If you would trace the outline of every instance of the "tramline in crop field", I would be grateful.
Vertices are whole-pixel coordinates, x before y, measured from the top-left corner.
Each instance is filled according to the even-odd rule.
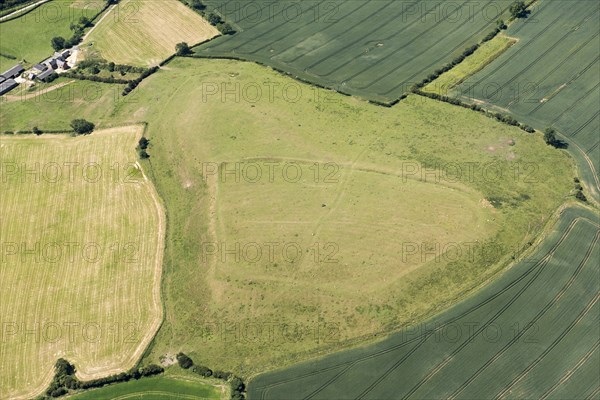
[[[239,27],[240,32],[232,36],[221,37],[196,49],[197,56],[235,58],[260,62],[310,82],[369,99],[388,102],[397,99],[415,83],[421,81],[439,67],[450,61],[468,47],[476,43],[495,27],[498,19],[506,18],[510,0],[487,0],[483,2],[423,0],[414,2],[373,0],[365,1],[310,1],[304,2],[280,1],[268,3],[237,1],[209,0],[208,6]]]

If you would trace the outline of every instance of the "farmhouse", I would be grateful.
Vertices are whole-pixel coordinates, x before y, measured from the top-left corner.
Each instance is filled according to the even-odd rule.
[[[24,73],[24,68],[20,65],[22,64],[17,64],[17,65],[13,67],[1,74],[1,75],[7,79],[18,77],[23,71]]]
[[[17,86],[18,86],[18,83],[13,79],[7,79],[1,83],[0,84],[0,95],[2,95],[7,92],[8,92]]]

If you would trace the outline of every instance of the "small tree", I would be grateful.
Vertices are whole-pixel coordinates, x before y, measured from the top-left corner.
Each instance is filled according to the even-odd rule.
[[[89,18],[85,16],[81,16],[79,20],[79,24],[84,27],[88,27],[91,26],[92,22]]]
[[[146,150],[147,148],[149,144],[149,140],[145,137],[141,137],[138,143],[139,148]]]
[[[32,130],[33,133],[37,135],[41,135],[43,132],[36,126],[34,126]]]
[[[213,375],[213,371],[207,367],[205,366],[195,366],[193,371],[199,375],[206,377],[209,377]]]
[[[84,119],[76,119],[72,120],[70,125],[76,134],[88,134],[90,133],[94,130],[95,126],[94,124]]]
[[[524,2],[525,1],[517,1],[512,4],[511,5],[509,9],[512,17],[516,19],[517,18],[523,18],[527,16],[527,8]]]
[[[181,352],[176,355],[176,356],[178,363],[181,368],[188,369],[193,366],[193,360],[185,354]]]
[[[228,23],[222,23],[217,25],[217,27],[220,32],[225,35],[229,35],[235,33],[235,31],[232,26]]]
[[[184,42],[180,42],[182,43],[177,43],[175,47],[176,51],[176,54],[179,56],[183,56],[191,53],[191,51],[188,44]]]
[[[579,200],[583,202],[587,202],[587,198],[586,197],[582,191],[577,191],[575,197]]]
[[[53,37],[51,40],[51,44],[54,50],[57,51],[61,50],[61,49],[65,48],[65,44],[66,42],[65,38],[64,38],[60,36],[56,36],[58,37]]]
[[[551,127],[547,127],[544,131],[544,141],[549,145],[555,145],[557,141],[556,138],[555,130]]]

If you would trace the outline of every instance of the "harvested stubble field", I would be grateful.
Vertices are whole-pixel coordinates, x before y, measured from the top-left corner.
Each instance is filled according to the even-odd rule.
[[[1,179],[0,226],[1,247],[0,278],[2,297],[0,316],[2,340],[0,344],[0,398],[21,398],[34,396],[45,389],[54,373],[54,364],[59,357],[67,358],[77,366],[79,378],[90,379],[126,370],[135,364],[153,337],[162,318],[159,288],[161,273],[165,220],[156,192],[137,165],[134,148],[142,132],[141,125],[95,131],[91,136],[71,138],[67,136],[15,137],[4,135],[0,138]]]
[[[413,84],[421,81],[439,67],[449,62],[466,48],[476,43],[495,27],[498,19],[506,18],[510,0],[487,0],[483,2],[424,0],[413,2],[389,0],[345,1],[279,1],[264,3],[239,1],[209,0],[207,4],[237,26],[240,32],[232,36],[224,36],[195,49],[197,56],[235,58],[263,63],[310,82],[369,99],[387,102],[395,100],[408,91]]]
[[[600,113],[598,109],[600,102],[600,82],[598,49],[600,45],[598,22],[600,7],[596,1],[579,1],[543,0],[536,6],[530,18],[514,23],[506,33],[518,39],[517,43],[492,63],[457,87],[451,94],[503,113],[511,113],[520,121],[527,123],[540,130],[550,126],[554,127],[568,143],[573,155],[579,162],[582,176],[589,185],[590,193],[596,200],[600,200],[600,181],[598,177],[600,170]]]
[[[471,399],[538,398],[542,399],[595,398],[599,392],[598,379],[600,372],[600,309],[598,287],[598,260],[600,256],[600,221],[597,213],[580,208],[567,208],[542,243],[530,254],[500,278],[473,296],[431,320],[408,328],[378,343],[259,376],[250,383],[249,398],[253,400],[266,399],[351,399],[424,398]]]
[[[140,65],[156,65],[169,56],[175,53],[175,45],[180,42],[186,42],[191,45],[204,41],[218,35],[218,31],[199,15],[177,0],[124,0],[114,7],[93,32],[86,39],[82,45],[90,45],[87,51],[94,55],[98,55],[109,61],[119,64]]]

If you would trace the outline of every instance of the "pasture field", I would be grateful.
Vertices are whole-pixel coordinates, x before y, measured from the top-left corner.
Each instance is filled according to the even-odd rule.
[[[18,62],[25,60],[25,64],[32,65],[44,60],[54,53],[51,44],[51,39],[56,36],[70,37],[72,33],[69,28],[72,23],[77,23],[81,16],[92,17],[105,5],[103,0],[56,0],[43,4],[32,11],[16,19],[0,23],[0,53],[7,54],[17,57],[17,61],[0,56],[0,73],[13,66]]]
[[[459,64],[422,88],[424,92],[436,93],[442,95],[447,95],[448,91],[461,83],[470,76],[482,69],[510,47],[517,41],[503,35],[497,35],[496,37],[484,43],[471,55]]]
[[[237,26],[239,32],[232,36],[221,37],[195,49],[197,56],[235,58],[254,61],[277,68],[304,80],[368,99],[389,102],[395,100],[408,91],[414,83],[421,81],[439,67],[451,61],[466,48],[476,43],[495,27],[498,19],[507,19],[510,0],[488,0],[478,3],[462,1],[452,3],[435,0],[422,0],[414,2],[370,0],[366,1],[349,0],[295,2],[282,0],[266,4],[242,1],[208,0],[206,4]]]
[[[136,164],[135,146],[142,133],[141,125],[95,131],[91,136],[71,138],[66,135],[20,136],[1,135],[0,146],[2,198],[0,204],[0,282],[2,293],[0,308],[1,335],[0,350],[0,398],[31,398],[45,389],[54,374],[54,364],[61,356],[76,364],[78,377],[85,380],[127,370],[136,363],[156,332],[162,319],[160,286],[165,219],[155,190]]]
[[[2,108],[0,115],[0,131],[6,131],[31,130],[34,126],[49,130],[69,129],[68,124],[74,115],[94,122],[98,128],[112,126],[119,123],[119,119],[110,117],[115,113],[115,109],[128,102],[135,102],[135,94],[125,97],[121,96],[123,85],[115,85],[96,82],[77,80],[71,83],[69,78],[59,78],[49,85],[52,86],[69,83],[47,93],[44,89],[48,88],[46,84],[36,84],[35,88],[30,92],[26,90],[20,93],[15,88],[15,94],[10,93],[0,98],[0,104]],[[130,119],[138,123],[142,119]]]
[[[571,207],[564,210],[555,226],[534,250],[498,279],[471,297],[432,319],[421,324],[409,327],[378,343],[258,376],[249,384],[249,399],[322,399],[445,398],[452,399],[497,398],[540,398],[544,399],[593,398],[598,394],[600,318],[598,260],[600,256],[600,220],[597,213],[578,207]]]
[[[498,272],[511,256],[497,253],[489,259],[468,262],[466,254],[452,262],[418,258],[401,261],[402,246],[416,243],[419,249],[448,243],[453,234],[459,243],[477,240],[511,248],[534,238],[552,211],[562,203],[572,186],[572,166],[565,153],[549,149],[539,138],[468,111],[415,96],[389,110],[326,91],[318,91],[254,64],[217,60],[177,59],[141,84],[137,102],[123,105],[118,115],[133,115],[148,122],[154,179],[169,211],[164,288],[167,318],[147,358],[155,362],[162,354],[184,351],[203,364],[248,373],[305,357],[302,353],[336,349],[356,338],[392,329],[400,324],[430,314]],[[532,176],[515,179],[511,171],[500,179],[472,177],[433,180],[430,172],[454,162],[464,171],[468,163],[497,163],[501,169],[521,168]],[[285,245],[289,250],[300,249],[305,257],[286,260],[282,252]],[[289,161],[302,171],[302,179],[295,181],[293,166],[288,176],[281,174]],[[271,259],[267,245],[272,242],[279,245]],[[272,181],[265,165],[276,163]],[[253,173],[259,168],[263,177],[252,184]],[[360,276],[369,278],[359,294]],[[225,176],[210,174],[215,164]],[[416,164],[418,172],[409,179],[409,169]],[[516,139],[516,146],[507,145],[509,138]],[[257,86],[262,89],[262,96],[256,97]],[[253,261],[258,249],[263,257]],[[278,88],[269,97],[269,87]]]
[[[191,400],[227,400],[220,388],[200,382],[196,380],[174,377],[160,376],[131,381],[84,392],[68,397],[74,400],[107,400],[118,399],[123,400],[127,399],[160,400],[180,400],[184,399]]]
[[[149,171],[166,206],[168,217],[163,287],[166,318],[144,361],[157,363],[162,355],[184,351],[201,364],[246,376],[342,348],[437,313],[494,277],[543,229],[553,211],[564,202],[573,186],[573,166],[567,154],[546,146],[539,135],[530,135],[474,112],[414,95],[390,109],[302,84],[254,63],[178,58],[143,82],[132,97],[124,101],[105,90],[95,102],[83,102],[79,96],[60,104],[42,100],[5,103],[5,129],[23,129],[32,123],[21,115],[60,113],[94,115],[99,125],[148,121],[147,135],[151,141]]]
[[[528,19],[516,22],[509,27],[507,34],[518,39],[518,43],[482,70],[458,86],[451,94],[467,101],[472,101],[491,109],[513,114],[518,120],[527,123],[540,130],[553,126],[568,143],[574,157],[579,161],[580,173],[588,185],[593,199],[600,200],[600,188],[598,174],[600,166],[600,114],[597,107],[600,102],[600,80],[598,50],[600,43],[598,32],[598,22],[599,5],[592,1],[577,2],[554,0],[542,0]]]
[[[125,0],[111,10],[104,20],[92,31],[83,44],[92,46],[87,49],[90,55],[98,55],[107,60],[120,64],[138,65],[143,66],[156,65],[175,52],[175,45],[180,42],[186,42],[191,45],[204,41],[218,35],[218,30],[192,10],[177,0]]]

